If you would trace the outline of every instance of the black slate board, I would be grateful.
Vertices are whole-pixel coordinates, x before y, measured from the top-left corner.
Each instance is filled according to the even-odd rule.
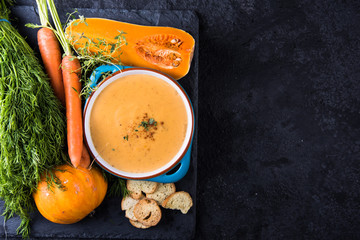
[[[197,172],[197,132],[196,130],[193,143],[191,164],[188,173],[183,179],[176,183],[177,190],[183,190],[189,192],[193,199],[194,205],[187,215],[183,215],[180,211],[162,210],[163,216],[161,222],[155,227],[144,230],[137,229],[131,226],[120,206],[121,198],[106,198],[92,217],[88,217],[76,224],[66,225],[55,224],[48,221],[37,212],[32,215],[31,230],[31,238],[36,239],[57,238],[76,239],[85,238],[92,239],[96,238],[119,239],[189,239],[193,238],[195,234],[196,216],[196,194]],[[165,10],[161,11],[139,10],[93,9],[78,8],[79,14],[89,17],[99,17],[145,25],[149,25],[168,26],[180,28],[190,33],[198,44],[198,19],[196,15],[193,11],[173,11]],[[36,42],[36,30],[25,28],[24,23],[39,23],[36,6],[17,6],[12,8],[13,24],[18,28],[20,33],[25,37],[30,45],[37,53],[38,49]],[[192,65],[188,75],[183,78],[179,82],[187,92],[193,104],[196,120],[198,116],[198,47],[196,46]],[[20,220],[17,216],[6,222],[3,227],[0,227],[0,238],[20,238],[16,233],[16,229],[19,225]],[[73,9],[58,7],[58,11],[62,21],[65,22],[65,14],[73,11]],[[0,217],[0,223],[4,222],[3,217]],[[4,204],[0,202],[1,210]]]

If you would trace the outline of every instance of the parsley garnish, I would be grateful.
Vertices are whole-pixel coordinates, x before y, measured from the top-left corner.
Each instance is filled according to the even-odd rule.
[[[152,118],[151,118],[147,121],[142,121],[138,127],[144,127],[145,130],[148,131],[150,126],[157,126],[157,122]]]

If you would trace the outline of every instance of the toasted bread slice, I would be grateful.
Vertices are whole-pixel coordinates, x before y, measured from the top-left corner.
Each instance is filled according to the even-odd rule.
[[[176,188],[174,183],[168,183],[162,184],[164,183],[159,183],[157,188],[155,192],[146,194],[146,197],[149,198],[154,199],[160,206],[162,203],[167,197],[176,192]]]
[[[135,199],[140,199],[142,192],[147,193],[151,193],[155,192],[156,188],[157,188],[158,184],[157,182],[146,181],[134,180],[127,180],[127,188],[130,192],[130,196]]]
[[[152,226],[148,226],[143,224],[138,221],[136,221],[129,219],[131,220],[129,220],[132,225],[137,228],[143,229],[147,229],[148,228]]]
[[[124,211],[130,208],[131,207],[132,207],[140,200],[132,198],[131,196],[127,195],[126,197],[122,198],[121,205],[121,209]],[[142,194],[140,198],[144,198],[145,196]]]
[[[162,202],[162,207],[170,209],[174,209],[179,210],[184,214],[186,214],[193,205],[193,202],[191,197],[189,193],[183,191],[179,191],[172,194],[168,197]]]
[[[147,198],[146,198],[139,200],[139,201],[134,207],[134,215],[139,222],[147,226],[154,226],[158,224],[161,219],[162,215],[160,207],[158,205],[155,200]]]
[[[138,203],[139,199],[134,199],[130,196],[126,196],[126,197],[122,199],[121,204],[121,209],[125,211],[125,216],[131,220],[136,221],[138,220],[135,218],[133,210],[135,205]],[[144,198],[145,196],[142,194],[141,193],[140,199]]]

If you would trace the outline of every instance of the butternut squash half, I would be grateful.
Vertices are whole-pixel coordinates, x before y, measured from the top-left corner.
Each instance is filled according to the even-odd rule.
[[[85,21],[78,19],[71,22],[66,29],[66,35],[72,46],[76,49],[86,50],[92,54],[106,54],[112,57],[114,62],[121,62],[123,65],[153,68],[168,74],[177,80],[185,76],[189,71],[194,51],[195,41],[193,37],[188,33],[180,29],[169,27],[145,26],[105,19],[99,18],[86,18]],[[125,37],[126,44],[120,45],[121,41]]]

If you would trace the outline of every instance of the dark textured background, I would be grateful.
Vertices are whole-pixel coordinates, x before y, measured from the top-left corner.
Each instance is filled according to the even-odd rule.
[[[197,212],[196,239],[360,239],[360,153],[360,117],[359,113],[360,93],[360,1],[302,0],[243,0],[205,1],[165,0],[155,1],[133,0],[73,1],[55,1],[59,6],[131,9],[188,9],[196,11],[200,20],[199,53],[199,110]]]

